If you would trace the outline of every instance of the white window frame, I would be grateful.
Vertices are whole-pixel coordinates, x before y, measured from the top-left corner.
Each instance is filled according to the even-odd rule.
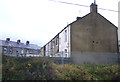
[[[61,43],[61,38],[59,38],[59,46]]]
[[[4,54],[7,54],[8,51],[6,47],[4,47],[3,50]]]
[[[65,42],[67,42],[67,30],[65,30]]]

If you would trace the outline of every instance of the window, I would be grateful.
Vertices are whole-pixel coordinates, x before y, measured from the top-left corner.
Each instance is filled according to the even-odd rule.
[[[23,48],[21,51],[21,54],[23,54]]]
[[[56,53],[60,52],[59,51],[59,50],[58,48]]]
[[[58,45],[58,36],[56,39],[56,45]]]
[[[61,42],[61,38],[59,38],[59,45]]]
[[[67,49],[65,49],[65,57],[67,57]]]
[[[49,42],[48,44],[48,50],[47,51],[49,56]]]
[[[28,53],[26,54],[29,54],[29,50],[25,51]]]
[[[16,50],[16,53],[19,54],[19,50]]]
[[[119,53],[120,51],[120,45],[119,47]]]
[[[9,51],[10,54],[14,53],[13,52],[12,48],[10,48]]]
[[[7,52],[7,48],[3,48],[5,55]]]
[[[53,49],[55,46],[55,41],[53,41]]]
[[[65,30],[65,42],[67,42],[67,30]]]

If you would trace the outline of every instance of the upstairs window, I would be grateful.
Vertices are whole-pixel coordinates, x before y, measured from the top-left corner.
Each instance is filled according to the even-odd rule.
[[[51,40],[51,50],[52,48],[52,44],[53,44]]]
[[[3,48],[5,54],[7,54],[7,48]]]
[[[10,48],[9,51],[10,54],[14,53],[13,52],[12,48]]]
[[[59,38],[59,44],[61,44],[61,38]]]
[[[53,41],[53,49],[55,46],[55,41]]]
[[[67,30],[65,30],[65,42],[67,42]]]
[[[56,45],[58,45],[58,36],[56,39]]]

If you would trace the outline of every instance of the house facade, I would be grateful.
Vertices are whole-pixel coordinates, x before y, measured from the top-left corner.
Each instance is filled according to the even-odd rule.
[[[40,54],[40,47],[34,44],[30,44],[29,41],[26,41],[26,44],[20,42],[20,40],[17,40],[17,42],[11,41],[10,42],[10,38],[6,38],[6,40],[0,40],[0,45],[2,49],[0,50],[2,50],[2,54],[6,55],[15,56],[26,56],[28,54]]]
[[[119,52],[118,41],[118,28],[104,17],[100,14],[99,14],[97,10],[97,6],[96,3],[92,3],[90,6],[90,13],[82,17],[77,17],[76,21],[73,22],[69,24],[61,31],[50,41],[43,47],[42,46],[42,51],[44,54],[44,56],[57,57],[71,57],[72,54],[78,52],[93,53],[117,53]]]

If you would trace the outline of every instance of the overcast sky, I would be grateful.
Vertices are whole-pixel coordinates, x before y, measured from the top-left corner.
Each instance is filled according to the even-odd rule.
[[[19,39],[24,43],[28,40],[33,44],[39,44],[37,45],[42,46],[44,45],[49,41],[59,32],[68,24],[74,21],[75,21],[77,16],[81,17],[89,13],[90,12],[90,8],[88,7],[79,6],[75,5],[72,5],[61,3],[56,2],[48,0],[0,0],[0,39],[4,40],[8,37],[13,41],[15,41]],[[118,11],[118,3],[120,0],[96,0],[96,2],[99,8],[109,9]],[[98,12],[114,24],[114,25],[118,26],[118,14],[117,12],[102,10],[99,9]],[[61,1],[78,4],[89,6],[95,1],[93,0],[55,0],[57,1]],[[120,38],[120,34],[119,35],[119,40]],[[120,31],[118,32],[120,33]]]

